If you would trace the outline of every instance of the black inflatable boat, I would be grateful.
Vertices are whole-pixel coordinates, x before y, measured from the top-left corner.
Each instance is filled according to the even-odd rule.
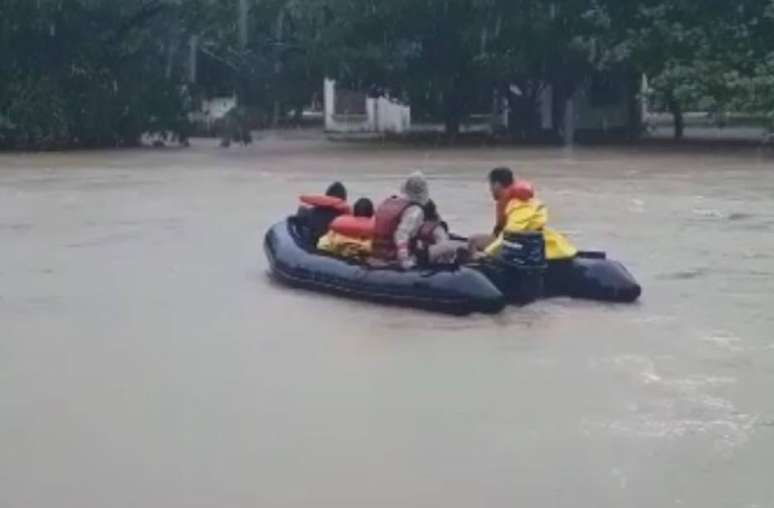
[[[472,268],[464,267],[403,271],[392,268],[376,268],[326,255],[303,247],[300,234],[293,220],[289,219],[273,226],[265,236],[264,247],[272,272],[280,281],[293,286],[333,293],[350,297],[459,315],[465,315],[478,312],[492,314],[501,311],[507,303],[505,297],[485,275]]]
[[[581,252],[574,259],[566,261],[557,261],[549,262],[544,281],[544,298],[565,296],[580,299],[584,299],[615,303],[633,303],[641,297],[642,289],[630,272],[618,261],[607,259],[606,254],[601,252]]]
[[[305,246],[299,229],[292,218],[274,225],[265,235],[264,248],[274,276],[288,285],[362,299],[460,315],[475,313],[498,313],[508,303],[526,303],[513,280],[513,273],[493,266],[477,265],[403,271],[393,268],[376,268],[324,254]],[[573,260],[549,262],[545,272],[540,297],[568,297],[618,303],[632,303],[641,296],[641,288],[629,271],[619,262],[607,259],[605,253],[581,253]]]

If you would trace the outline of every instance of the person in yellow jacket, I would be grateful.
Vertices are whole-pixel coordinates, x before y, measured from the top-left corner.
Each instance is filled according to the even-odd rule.
[[[322,251],[345,258],[365,258],[371,255],[374,230],[374,205],[369,199],[362,198],[356,202],[353,208],[353,215],[342,215],[333,220],[327,233],[320,238],[316,248]]]
[[[492,193],[498,203],[497,212],[497,222],[494,235],[486,239],[484,251],[486,255],[496,255],[500,248],[507,233],[535,232],[542,232],[544,236],[546,257],[549,261],[570,259],[576,256],[578,251],[562,234],[547,227],[548,217],[548,212],[544,204],[534,196],[534,190],[528,182],[522,181],[515,182],[511,170],[507,168],[497,168],[490,173],[489,177]],[[477,243],[482,244],[480,237]]]

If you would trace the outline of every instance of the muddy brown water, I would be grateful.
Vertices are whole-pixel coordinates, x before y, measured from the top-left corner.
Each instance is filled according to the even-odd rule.
[[[328,143],[313,133],[265,136],[252,146],[222,151],[205,139],[187,150],[143,150],[0,156],[0,507],[427,507],[431,506],[774,507],[774,395],[774,158],[753,150],[700,152],[621,149],[400,148],[383,145]],[[345,180],[353,196],[384,197],[398,186],[401,175],[418,168],[426,171],[441,212],[462,233],[489,230],[493,211],[483,180],[487,169],[507,163],[535,182],[556,226],[585,248],[602,248],[628,265],[646,289],[640,305],[616,306],[565,300],[547,301],[492,317],[455,318],[356,302],[283,288],[268,281],[261,243],[264,230],[294,207],[295,195],[321,189],[333,179]]]

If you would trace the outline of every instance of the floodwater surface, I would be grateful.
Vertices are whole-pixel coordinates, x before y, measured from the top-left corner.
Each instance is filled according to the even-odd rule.
[[[459,507],[774,507],[774,295],[774,158],[752,150],[702,152],[636,148],[606,149],[417,148],[325,142],[313,133],[265,137],[250,147],[222,150],[206,139],[185,150],[137,150],[31,155],[0,155],[0,507]],[[385,197],[397,189],[402,175],[422,168],[443,216],[461,233],[490,231],[493,212],[485,181],[487,170],[505,164],[533,181],[550,210],[552,224],[586,249],[603,249],[626,264],[645,287],[642,302],[628,307],[560,299],[507,310],[500,315],[457,318],[357,302],[284,288],[270,281],[261,245],[264,231],[295,208],[297,194],[319,192],[334,179],[344,180],[353,196]]]

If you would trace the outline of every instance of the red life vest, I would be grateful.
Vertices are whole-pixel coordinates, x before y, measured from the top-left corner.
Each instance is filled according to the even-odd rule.
[[[419,206],[406,199],[394,196],[383,202],[377,209],[375,216],[373,247],[373,257],[384,260],[394,260],[397,256],[397,247],[394,240],[395,233],[400,223],[403,214],[410,206]]]
[[[521,201],[528,201],[535,197],[535,193],[534,188],[531,183],[525,180],[518,180],[513,184],[504,190],[501,196],[498,200],[496,210],[496,222],[495,233],[499,234],[505,225],[506,217],[506,210],[509,203],[515,199]]]
[[[350,238],[365,239],[371,239],[374,235],[375,223],[374,218],[364,217],[357,217],[350,215],[343,215],[338,217],[331,223],[330,228],[334,232]]]
[[[312,207],[327,208],[334,210],[340,213],[350,213],[350,208],[346,201],[336,197],[321,195],[302,195],[299,199],[304,204]]]

